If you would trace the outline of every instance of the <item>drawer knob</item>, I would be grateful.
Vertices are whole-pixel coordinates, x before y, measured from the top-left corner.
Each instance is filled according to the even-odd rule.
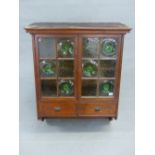
[[[95,111],[100,111],[102,109],[99,107],[95,107]]]
[[[61,107],[54,107],[54,111],[58,112],[61,111]]]

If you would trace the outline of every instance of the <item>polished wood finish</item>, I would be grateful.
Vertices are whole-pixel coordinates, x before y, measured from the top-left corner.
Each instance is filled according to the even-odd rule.
[[[87,103],[85,104],[80,104],[78,105],[79,109],[78,107],[79,112],[78,115],[81,116],[100,116],[111,117],[115,117],[116,115],[115,116],[116,112],[116,104],[114,103],[104,103],[100,104],[96,103]]]
[[[121,23],[34,23],[32,24],[31,24],[25,27],[25,29],[29,32],[42,30],[46,31],[44,30],[96,30],[94,31],[99,30],[107,30],[116,31],[114,30],[119,31],[128,31],[131,29],[125,25]]]
[[[41,102],[39,105],[39,113],[40,117],[73,117],[77,116],[76,104],[70,103],[50,103],[52,104],[45,102]]]
[[[35,81],[38,119],[49,118],[70,118],[68,117],[77,118],[92,118],[105,117],[110,119],[113,118],[117,118],[118,112],[118,106],[120,85],[121,71],[122,62],[123,48],[124,35],[132,29],[123,24],[119,23],[35,23],[25,27],[25,30],[32,35],[32,40],[34,61]],[[93,97],[86,96],[81,96],[81,87],[82,79],[90,79],[82,76],[82,60],[88,60],[91,58],[82,58],[82,37],[96,37],[100,39],[104,37],[116,39],[118,44],[117,49],[117,60],[114,58],[100,58],[100,60],[116,60],[115,73],[115,77],[111,78],[96,77],[91,79],[97,79],[97,86],[99,89],[99,79],[114,79],[115,83],[114,96],[104,97],[99,96],[99,92],[97,92],[97,96]],[[39,60],[43,59],[56,60],[74,60],[74,77],[69,78],[67,77],[61,79],[74,79],[74,96],[68,97],[59,96],[53,97],[49,97],[41,96],[41,80],[50,80],[54,79],[58,80],[58,77],[40,77],[40,71]],[[38,39],[40,37],[51,37],[58,38],[69,37],[74,38],[75,46],[75,51],[74,58],[57,58],[59,57],[53,58],[39,58]],[[58,95],[58,90],[56,94]]]
[[[92,34],[96,33],[101,34],[101,33],[114,34],[125,34],[125,33],[130,31],[131,29],[125,25],[120,23],[34,23],[25,27],[25,30],[30,33],[33,34],[68,34],[66,33],[74,34],[76,33],[81,34],[85,33],[88,34]]]

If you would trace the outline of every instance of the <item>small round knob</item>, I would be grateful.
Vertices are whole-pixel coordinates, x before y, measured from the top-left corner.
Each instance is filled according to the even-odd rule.
[[[95,107],[95,111],[100,111],[102,109],[99,107]]]
[[[57,112],[61,111],[61,107],[54,107],[54,110]]]

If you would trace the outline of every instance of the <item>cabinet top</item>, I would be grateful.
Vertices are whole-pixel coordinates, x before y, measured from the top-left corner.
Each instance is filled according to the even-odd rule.
[[[42,22],[38,23],[33,23],[25,27],[25,29],[26,31],[31,33],[41,31],[59,30],[96,30],[113,31],[121,31],[125,33],[130,31],[131,29],[127,26],[121,23],[53,23],[45,22]]]

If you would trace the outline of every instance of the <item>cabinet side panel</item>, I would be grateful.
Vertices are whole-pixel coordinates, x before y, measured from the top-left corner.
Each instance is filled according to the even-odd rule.
[[[39,118],[39,110],[38,106],[39,102],[39,87],[38,89],[39,85],[39,80],[38,65],[38,54],[36,49],[37,47],[36,46],[35,35],[32,35],[32,40],[33,54],[34,64],[34,68],[35,82],[35,89],[36,93],[35,91],[36,95],[36,104],[37,110],[38,120]]]
[[[123,51],[124,37],[124,35],[122,35],[120,39],[120,46],[119,44],[120,48],[119,46],[118,57],[118,61],[117,59],[118,63],[116,69],[116,73],[117,71],[116,76],[116,90],[117,88],[116,93],[117,102],[116,113],[116,119],[118,117],[118,113],[119,99],[120,90],[121,76],[122,63]]]

